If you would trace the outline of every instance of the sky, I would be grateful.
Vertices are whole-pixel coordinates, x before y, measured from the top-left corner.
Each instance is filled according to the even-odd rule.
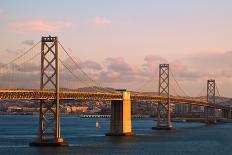
[[[156,71],[159,63],[169,63],[172,71],[176,79],[189,96],[197,96],[206,85],[206,79],[216,79],[217,86],[222,96],[232,97],[232,42],[231,44],[232,36],[232,0],[99,0],[95,1],[91,0],[19,0],[0,0],[0,63],[6,63],[18,55],[22,51],[28,48],[41,39],[41,36],[58,36],[63,45],[68,49],[71,54],[79,60],[84,70],[94,79],[102,83],[107,86],[112,86],[118,88],[126,88],[130,90],[136,90],[145,85],[144,91],[157,91],[157,76]],[[154,75],[154,80],[153,84],[148,82],[147,87],[145,82],[151,80]],[[178,88],[173,84],[174,90]]]

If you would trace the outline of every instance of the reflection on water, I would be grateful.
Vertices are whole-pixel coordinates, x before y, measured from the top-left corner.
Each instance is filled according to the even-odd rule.
[[[64,148],[43,148],[29,147],[28,144],[36,137],[38,128],[37,129],[38,117],[34,116],[0,116],[0,154],[34,154],[32,155],[41,154],[45,155],[60,154],[128,154],[165,154],[169,155],[178,154],[228,154],[231,152],[232,144],[231,140],[232,138],[232,124],[207,125],[199,123],[175,123],[173,124],[177,130],[173,131],[162,131],[150,130],[156,123],[152,120],[133,120],[133,128],[137,136],[127,137],[106,137],[104,134],[108,132],[109,126],[109,119],[94,119],[95,118],[87,119],[81,119],[77,117],[65,117],[61,118],[62,130],[62,137],[66,139],[70,143],[70,147]],[[98,120],[101,125],[101,128],[96,128],[96,121]]]

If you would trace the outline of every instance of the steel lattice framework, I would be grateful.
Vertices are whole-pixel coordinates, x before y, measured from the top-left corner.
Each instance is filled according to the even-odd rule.
[[[216,102],[215,93],[216,84],[215,80],[211,79],[209,80],[207,80],[207,100],[208,104],[213,106],[213,109],[212,107],[210,108],[211,107],[206,107],[206,121],[209,122],[209,114],[213,119],[213,121],[215,121],[215,117],[216,117],[215,113],[216,109],[215,106]]]
[[[0,99],[3,100],[54,100],[56,97],[56,92],[55,92],[51,90],[0,90]],[[115,93],[107,92],[88,92],[68,91],[60,91],[59,94],[59,99],[62,100],[114,100],[122,100],[123,95],[119,92],[113,92]],[[141,93],[131,93],[131,100],[136,101],[152,101],[157,102],[162,101],[167,102],[169,97],[165,96],[145,95]],[[202,106],[209,106],[207,101],[205,100],[195,99],[191,99],[183,97],[176,97],[172,96],[174,97],[170,97],[170,102],[174,104],[182,103],[185,104],[190,104]]]
[[[55,96],[53,100],[40,100],[40,107],[39,126],[39,138],[40,142],[47,141],[47,139],[51,138],[55,141],[59,141],[60,137],[60,127],[59,106],[59,66],[58,45],[58,37],[54,37],[48,36],[50,37],[42,37],[41,44],[42,42],[41,49],[41,81],[40,90],[44,90],[49,89],[53,90]]]
[[[212,80],[207,80],[207,100],[209,103],[210,104],[215,104],[215,91],[216,85],[215,80],[214,80],[210,79]]]
[[[159,85],[158,89],[159,93],[159,96],[163,96],[167,97],[167,99],[166,101],[162,101],[158,102],[158,117],[157,124],[156,128],[165,129],[171,129],[172,127],[170,115],[171,108],[170,105],[170,90],[169,71],[169,64],[160,64],[159,69]]]

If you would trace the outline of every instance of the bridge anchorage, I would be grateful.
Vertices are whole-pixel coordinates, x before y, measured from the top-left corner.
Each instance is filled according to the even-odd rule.
[[[30,144],[30,146],[67,146],[68,144],[61,138],[60,133],[60,111],[59,104],[60,106],[59,91],[59,62],[58,41],[58,37],[54,37],[48,36],[50,37],[42,37],[41,44],[41,77],[40,90],[43,90],[50,89],[54,90],[55,95],[55,99],[53,100],[40,100],[39,126],[39,132],[38,139]]]
[[[158,115],[156,127],[151,128],[153,129],[164,130],[169,130],[174,129],[171,122],[171,116],[170,97],[170,88],[169,71],[169,64],[160,64],[159,67],[159,84],[158,88],[159,96],[163,96],[168,98],[167,101],[159,101],[158,104],[158,111],[157,109]]]

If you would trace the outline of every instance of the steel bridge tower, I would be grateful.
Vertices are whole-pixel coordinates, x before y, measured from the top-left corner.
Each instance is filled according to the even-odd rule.
[[[215,106],[216,101],[215,94],[216,83],[214,79],[209,79],[211,80],[207,80],[207,102],[211,105]],[[213,108],[206,107],[206,119],[207,123],[211,122],[212,120],[214,124],[216,122],[215,115],[216,110],[215,107]],[[210,121],[209,116],[211,116],[212,117]]]
[[[215,80],[211,79],[209,80],[207,80],[207,101],[212,104],[214,104],[216,103],[215,100],[216,102],[215,97],[215,91],[216,85]]]
[[[159,96],[165,96],[169,99],[166,101],[158,102],[158,111],[157,109],[158,114],[158,118],[156,127],[152,128],[155,129],[165,129],[167,130],[172,129],[171,117],[170,114],[171,110],[170,103],[170,88],[169,71],[169,64],[160,64],[159,67],[159,85],[158,90],[159,92]]]
[[[54,37],[48,36],[50,37],[42,37],[41,44],[41,77],[40,90],[54,90],[55,98],[54,100],[40,100],[39,126],[39,135],[38,139],[30,144],[32,146],[63,146],[67,145],[60,136],[60,113],[59,84],[59,62],[58,41],[58,37]]]

